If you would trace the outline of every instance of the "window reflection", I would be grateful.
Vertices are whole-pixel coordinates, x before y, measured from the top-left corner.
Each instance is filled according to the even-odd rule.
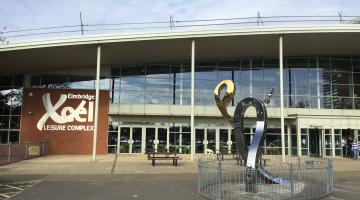
[[[299,108],[358,109],[360,94],[360,61],[358,57],[353,58],[347,57],[285,57],[284,81],[285,106]],[[110,103],[137,103],[184,105],[190,105],[191,79],[191,66],[189,60],[180,62],[116,66],[111,67],[107,76],[102,75],[100,82],[100,89],[110,90]],[[264,58],[240,59],[236,58],[207,60],[197,60],[195,68],[195,104],[215,106],[212,95],[214,87],[222,80],[233,80],[237,91],[235,98],[231,105],[235,106],[236,103],[242,99],[250,96],[262,98],[270,88],[274,88],[274,97],[269,106],[274,107],[279,107],[279,65],[278,58],[268,57]],[[32,76],[30,82],[31,86],[36,87],[91,89],[95,89],[95,68],[83,69],[43,73]],[[0,82],[3,91],[9,89],[1,83],[10,81],[14,85],[22,86],[22,76],[16,76],[17,78],[4,77]],[[13,110],[18,113],[18,110]]]

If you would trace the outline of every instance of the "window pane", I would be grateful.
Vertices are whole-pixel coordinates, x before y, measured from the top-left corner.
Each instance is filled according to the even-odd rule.
[[[145,86],[145,78],[143,77],[122,77],[121,80],[120,86],[120,90],[144,90]]]
[[[73,75],[70,75],[69,78],[69,88],[80,89],[93,89],[95,88],[95,84],[94,77],[92,76]]]
[[[153,78],[164,78],[168,79],[170,76],[170,65],[162,64],[149,64],[147,65],[146,66],[146,77]]]

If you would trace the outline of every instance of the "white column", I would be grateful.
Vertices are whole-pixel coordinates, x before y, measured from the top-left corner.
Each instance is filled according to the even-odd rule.
[[[118,129],[117,140],[117,154],[121,153],[120,152],[120,137],[121,129],[120,125]]]
[[[130,133],[128,141],[129,148],[129,152],[127,153],[132,153],[133,139],[133,128],[131,125],[130,129]]]
[[[142,146],[141,151],[143,153],[145,153],[146,145],[146,128],[144,127],[142,127],[142,133],[141,148]]]
[[[301,122],[300,124],[300,120],[298,117],[297,122],[297,146],[298,156],[302,156],[302,150],[301,141],[302,143],[301,138],[301,131],[300,126]]]
[[[167,131],[166,142],[166,150],[169,150],[169,138],[170,136],[169,127],[167,127]]]
[[[287,131],[288,135],[287,133],[288,143],[288,149],[287,147],[288,151],[288,154],[287,155],[291,156],[291,145],[292,147],[291,140],[291,127],[289,123],[287,127]]]
[[[228,148],[228,153],[231,154],[232,141],[231,140],[231,130],[233,129],[228,129],[228,142],[227,140]]]
[[[157,152],[158,146],[158,129],[160,128],[156,127],[155,128],[155,133],[154,144],[155,152]]]
[[[220,153],[220,133],[219,128],[216,128],[215,131],[216,131],[215,134],[215,143],[216,141],[215,148],[215,153]]]
[[[331,139],[332,147],[331,145],[332,149],[331,148],[332,151],[332,157],[335,157],[335,132],[333,126],[331,129]]]
[[[93,144],[93,150],[92,161],[96,161],[96,153],[97,141],[98,123],[98,118],[99,102],[99,98],[100,76],[100,72],[101,54],[101,47],[102,46],[98,45],[97,50],[97,59],[96,78],[96,87],[95,102],[94,125]]]
[[[194,99],[195,81],[195,40],[192,40],[191,47],[191,161],[195,160],[194,159],[195,149],[195,136],[194,117]]]
[[[317,108],[320,109],[321,107],[321,99],[320,95],[321,97],[320,90],[320,83],[319,85],[320,81],[320,77],[319,64],[319,59],[317,59]]]
[[[281,34],[279,37],[279,55],[280,73],[280,105],[281,123],[281,140],[282,158],[283,162],[285,162],[285,145],[284,122],[284,103],[283,84],[283,37]]]

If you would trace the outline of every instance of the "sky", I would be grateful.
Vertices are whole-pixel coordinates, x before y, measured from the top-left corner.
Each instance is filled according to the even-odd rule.
[[[83,18],[83,23],[88,24],[110,23],[133,22],[160,21],[168,21],[171,14],[175,20],[184,20],[240,17],[247,17],[256,16],[259,10],[261,16],[298,15],[337,15],[340,10],[345,15],[360,15],[360,0],[245,0],[142,0],[0,0],[0,30],[4,27],[8,27],[2,32],[13,30],[44,27],[80,24],[79,15],[81,10]]]

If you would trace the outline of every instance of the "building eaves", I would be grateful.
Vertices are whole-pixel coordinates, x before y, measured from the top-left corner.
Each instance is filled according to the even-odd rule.
[[[0,45],[0,52],[18,50],[40,48],[63,46],[99,44],[112,43],[136,41],[156,40],[177,39],[186,39],[216,37],[251,35],[273,35],[300,34],[323,33],[360,33],[360,26],[357,24],[339,24],[341,25],[307,26],[285,26],[271,27],[255,27],[232,29],[220,29],[198,30],[190,30],[186,31],[182,30],[176,30],[164,32],[132,33],[104,35],[97,35],[78,37],[57,38],[57,39],[34,41],[17,43],[13,43]]]

